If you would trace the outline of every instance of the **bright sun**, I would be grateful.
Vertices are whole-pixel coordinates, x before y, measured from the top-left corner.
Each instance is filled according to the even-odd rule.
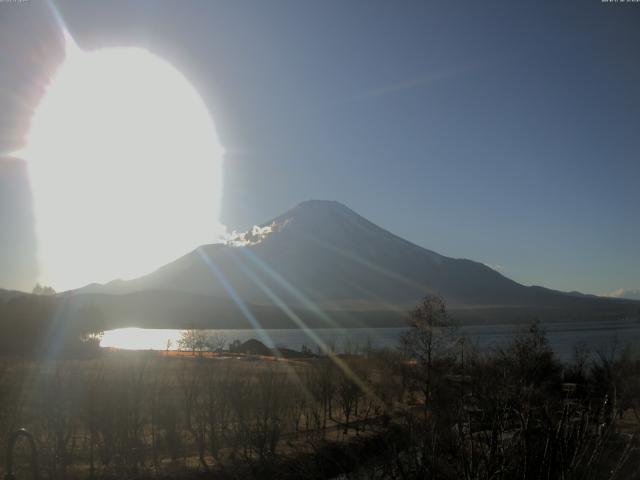
[[[225,232],[219,221],[222,180],[223,151],[211,118],[201,98],[181,73],[169,64],[145,50],[136,48],[115,48],[83,52],[68,37],[66,47],[66,59],[57,71],[33,117],[25,150],[19,153],[28,160],[33,193],[40,262],[40,280],[62,291],[91,283],[142,275],[202,244],[217,240]]]

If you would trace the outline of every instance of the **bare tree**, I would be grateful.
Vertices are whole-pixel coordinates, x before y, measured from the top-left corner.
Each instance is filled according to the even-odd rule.
[[[334,398],[336,390],[336,374],[337,366],[327,357],[316,360],[311,366],[305,379],[307,388],[320,408],[321,422],[321,427],[323,431],[327,429],[327,421],[332,417],[332,402]]]
[[[434,367],[438,361],[449,359],[452,346],[454,329],[455,325],[447,313],[445,303],[441,297],[426,297],[418,307],[410,313],[408,321],[409,330],[401,336],[401,348],[410,361],[415,363],[412,376],[423,396],[425,407],[430,401],[434,379]]]
[[[354,368],[349,368],[348,372],[340,369],[336,383],[336,394],[341,412],[344,420],[343,433],[347,434],[353,414],[357,416],[358,411],[358,403],[360,399],[364,394],[360,386],[364,379],[364,373],[361,369],[357,374]],[[358,381],[356,381],[355,375],[358,375]]]
[[[36,284],[31,292],[35,295],[50,296],[55,296],[56,292],[52,287],[48,286],[40,285],[40,283],[36,283]]]
[[[227,343],[227,340],[224,334],[220,331],[215,331],[207,337],[207,345],[210,350],[216,352],[221,353],[224,349]]]
[[[177,342],[178,347],[182,350],[186,350],[191,351],[195,357],[196,352],[201,352],[205,350],[207,346],[207,337],[206,332],[200,330],[192,329],[183,331]]]

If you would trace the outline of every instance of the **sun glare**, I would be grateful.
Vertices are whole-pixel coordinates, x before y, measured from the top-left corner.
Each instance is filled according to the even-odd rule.
[[[142,48],[111,48],[88,52],[81,51],[68,37],[66,48],[66,59],[55,74],[32,119],[25,150],[19,153],[28,161],[34,200],[40,264],[40,281],[63,290],[94,282],[105,282],[117,278],[132,278],[146,273],[202,244],[217,240],[225,231],[219,221],[222,180],[223,150],[209,112],[198,94],[181,73],[168,63]]]

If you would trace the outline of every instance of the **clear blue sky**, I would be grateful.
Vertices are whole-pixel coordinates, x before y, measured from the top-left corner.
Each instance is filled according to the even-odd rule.
[[[231,1],[108,1],[56,2],[74,39],[83,49],[129,45],[145,47],[181,69],[206,100],[227,151],[222,221],[236,231],[268,219],[309,198],[336,199],[392,232],[445,255],[469,258],[501,267],[502,273],[520,282],[600,294],[620,288],[640,288],[640,4],[602,4],[600,0],[511,2]],[[44,2],[0,3],[0,153],[19,147],[41,86],[62,57],[60,35]],[[29,228],[28,186],[20,162],[0,163],[0,287],[26,287],[33,277],[34,240]]]

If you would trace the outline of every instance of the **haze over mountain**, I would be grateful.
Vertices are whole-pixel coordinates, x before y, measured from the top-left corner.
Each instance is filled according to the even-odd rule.
[[[607,294],[606,297],[617,298],[621,298],[635,300],[640,300],[640,289],[622,289],[622,288]]]
[[[566,293],[535,286],[529,287],[517,283],[481,263],[470,260],[449,258],[409,242],[377,226],[338,202],[313,200],[301,203],[285,213],[222,244],[205,245],[143,277],[127,281],[118,280],[105,285],[93,284],[70,293],[87,301],[101,304],[136,303],[135,313],[153,308],[156,315],[162,316],[158,305],[170,305],[177,322],[184,320],[187,310],[197,309],[198,325],[212,317],[228,326],[234,326],[234,311],[247,321],[247,311],[263,322],[260,313],[269,318],[268,325],[273,325],[274,318],[288,318],[290,327],[292,315],[330,322],[371,325],[397,324],[405,313],[427,294],[442,295],[451,309],[466,317],[497,318],[495,311],[514,320],[532,316],[558,318],[568,315],[620,315],[632,313],[638,304],[572,292]],[[151,296],[153,307],[145,306],[145,299]],[[128,315],[135,323],[135,314]]]

